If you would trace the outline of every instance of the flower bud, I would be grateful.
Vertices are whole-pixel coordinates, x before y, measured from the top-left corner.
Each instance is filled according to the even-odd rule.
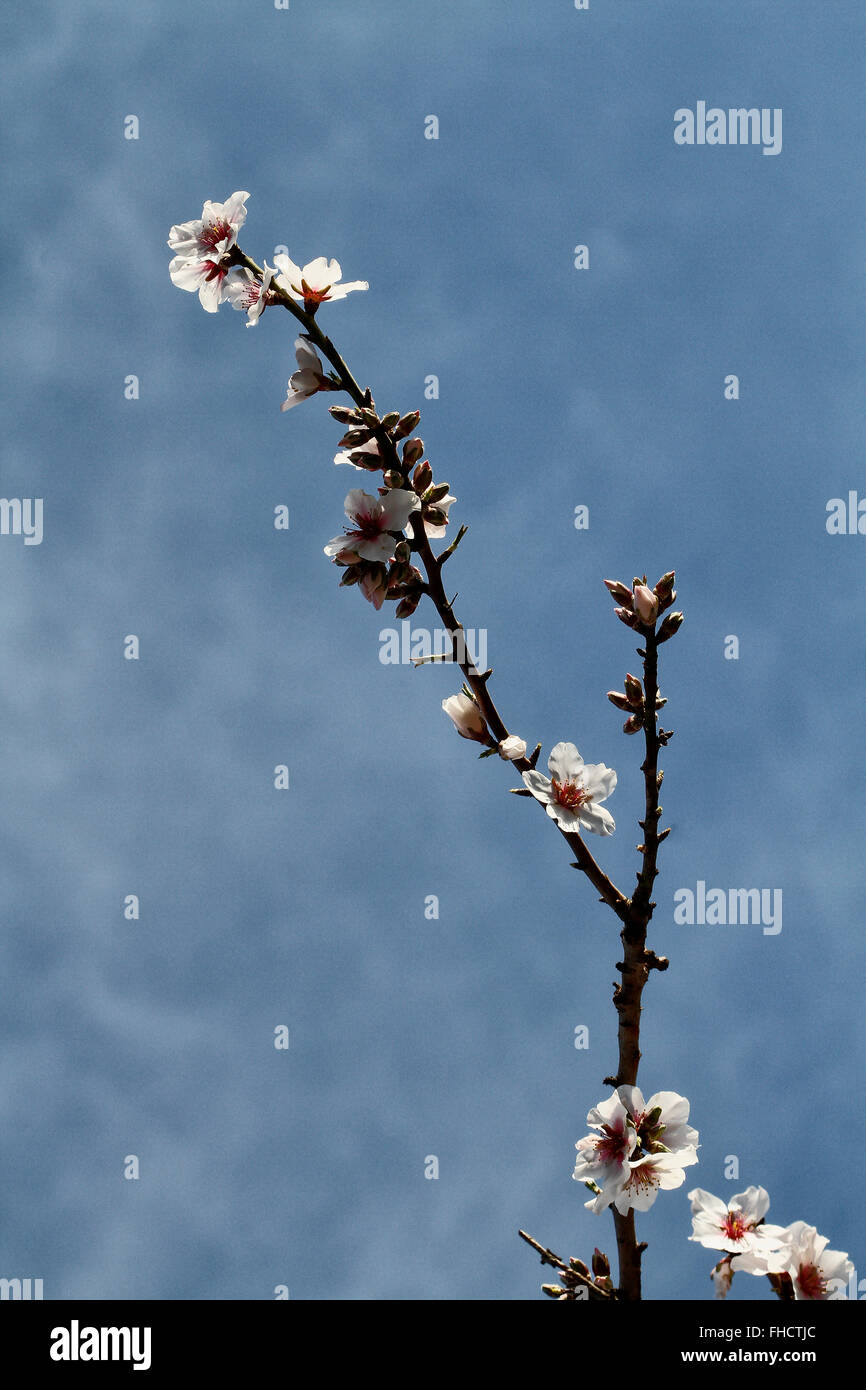
[[[365,428],[353,428],[346,432],[339,442],[339,447],[344,448],[354,448],[362,444],[369,442],[371,435],[370,429]]]
[[[426,460],[415,468],[412,478],[413,488],[419,496],[423,496],[431,486],[433,475],[429,462]]]
[[[625,691],[626,697],[630,705],[636,708],[642,708],[644,703],[643,689],[639,679],[630,674],[626,674],[625,681]]]
[[[515,736],[508,736],[499,743],[498,748],[500,757],[509,761],[524,757],[526,753],[526,742]]]
[[[394,556],[395,560],[400,563],[406,563],[410,560],[411,552],[410,543],[406,540],[402,540],[397,543]]]
[[[643,714],[636,713],[631,715],[629,719],[623,724],[623,732],[630,735],[638,733],[643,726]]]
[[[575,1258],[570,1258],[569,1263],[570,1269],[588,1278],[590,1272],[588,1267],[582,1260]]]
[[[407,414],[400,419],[394,432],[394,436],[397,441],[411,434],[418,424],[420,420],[420,411],[414,411]]]
[[[592,1259],[592,1274],[598,1278],[604,1278],[610,1275],[610,1265],[608,1256],[595,1247]]]
[[[639,583],[634,586],[634,610],[639,616],[641,622],[646,626],[651,626],[655,623],[659,609],[659,601],[653,592],[644,584]]]
[[[615,613],[618,618],[627,625],[633,628],[637,625],[638,619],[637,615],[629,608],[615,608]]]
[[[395,611],[395,615],[398,620],[410,617],[416,610],[420,601],[421,596],[420,592],[417,594],[407,595],[400,600]]]
[[[381,427],[389,433],[397,424],[400,418],[398,412],[389,412],[381,419]]]
[[[356,424],[359,420],[359,415],[356,410],[347,407],[334,405],[329,408],[329,412],[338,423],[345,424]]]
[[[351,462],[368,471],[379,471],[382,467],[382,461],[380,456],[363,450],[357,450],[348,454],[348,456]]]
[[[603,580],[615,602],[621,605],[627,605],[631,610],[632,600],[632,591],[625,585],[617,581]]]
[[[373,429],[377,428],[381,424],[378,415],[373,409],[363,408],[359,412],[364,424]]]
[[[404,480],[403,475],[397,470],[392,469],[385,471],[383,477],[383,482],[388,489],[402,488]]]
[[[420,438],[414,437],[404,443],[402,456],[404,467],[408,469],[421,460],[424,453],[424,447],[423,442]]]
[[[675,571],[670,571],[661,577],[654,587],[654,591],[659,600],[661,607],[667,607],[671,604],[674,589],[675,575]]]
[[[440,501],[448,495],[449,491],[449,484],[443,483],[433,487],[429,487],[424,496],[424,502],[435,503]]]
[[[674,612],[667,615],[662,624],[657,636],[657,643],[661,643],[667,640],[675,634],[679,629],[684,619],[684,614],[681,612]]]
[[[446,525],[448,520],[447,513],[440,508],[434,506],[424,505],[422,515],[424,520],[434,526],[441,526]]]
[[[608,691],[607,698],[619,709],[625,712],[631,712],[633,707],[627,696],[624,692]]]
[[[357,565],[353,565],[346,569],[340,581],[340,587],[348,587],[359,583],[362,576],[361,568]]]
[[[490,736],[483,716],[472,698],[464,693],[459,693],[442,701],[442,708],[451,719],[459,733],[462,737],[490,745]]]

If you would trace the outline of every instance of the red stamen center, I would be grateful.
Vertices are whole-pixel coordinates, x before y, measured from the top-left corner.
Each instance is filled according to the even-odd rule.
[[[562,785],[554,777],[551,785],[555,801],[567,809],[576,810],[591,801],[592,797],[585,789],[575,782],[567,781]]]
[[[302,280],[300,290],[297,286],[293,286],[296,292],[302,294],[305,302],[305,307],[309,310],[310,306],[315,306],[329,299],[329,293],[331,286],[329,285],[321,289],[312,289],[305,280]]]
[[[795,1279],[805,1299],[818,1300],[824,1299],[826,1294],[826,1281],[822,1276],[819,1269],[813,1265],[802,1265]]]
[[[223,219],[219,219],[203,226],[200,236],[200,242],[209,249],[215,249],[218,243],[231,236],[231,225]]]
[[[733,1241],[740,1241],[743,1237],[752,1227],[747,1221],[741,1212],[737,1210],[729,1210],[722,1227],[723,1234]]]

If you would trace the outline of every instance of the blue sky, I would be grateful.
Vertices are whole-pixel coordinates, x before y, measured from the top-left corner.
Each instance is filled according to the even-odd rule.
[[[240,188],[251,192],[240,245],[259,262],[283,244],[300,263],[324,253],[371,289],[322,310],[319,320],[383,410],[420,408],[428,457],[470,530],[447,575],[465,626],[486,628],[494,694],[509,728],[545,749],[564,739],[618,770],[615,837],[591,845],[621,888],[634,881],[641,755],[604,696],[637,661],[600,581],[675,568],[685,627],[664,652],[666,841],[650,943],[672,963],[644,994],[642,1086],[687,1094],[702,1143],[699,1166],[640,1221],[649,1298],[711,1298],[709,1253],[689,1243],[688,1188],[768,1187],[773,1221],[808,1220],[863,1268],[863,1047],[863,536],[826,533],[827,500],[866,488],[862,463],[863,9],[857,3],[689,3],[373,4],[155,4],[51,3],[3,14],[7,260],[2,497],[45,499],[42,545],[0,535],[0,681],[4,742],[0,1276],[43,1277],[46,1298],[269,1299],[280,1284],[296,1299],[534,1299],[543,1275],[516,1228],[571,1256],[614,1246],[611,1220],[588,1213],[571,1175],[575,1144],[617,1058],[610,988],[619,947],[614,925],[536,805],[506,795],[515,777],[497,758],[479,764],[439,708],[459,684],[447,667],[383,666],[378,635],[394,620],[338,586],[321,548],[340,528],[348,472],[331,464],[340,433],[319,398],[281,415],[295,322],[274,310],[251,332],[228,306],[210,317],[168,280],[168,228]],[[674,144],[674,111],[697,104],[783,109],[783,151]],[[675,924],[674,892],[697,885],[783,890],[783,930]],[[762,1281],[739,1276],[731,1297],[768,1297]],[[273,790],[275,765],[290,767],[290,790]],[[140,637],[140,661],[122,659],[128,633]],[[574,269],[575,245],[590,246],[590,269]],[[291,509],[287,533],[271,525],[279,503]],[[137,923],[122,915],[128,893],[142,901]],[[727,374],[739,375],[740,400],[723,398]],[[572,1047],[576,1024],[589,1026],[589,1050]],[[272,1046],[277,1025],[291,1029],[287,1053]],[[139,1157],[139,1181],[122,1177],[127,1154]],[[123,139],[126,115],[139,117],[139,140]],[[412,626],[439,626],[422,606]]]

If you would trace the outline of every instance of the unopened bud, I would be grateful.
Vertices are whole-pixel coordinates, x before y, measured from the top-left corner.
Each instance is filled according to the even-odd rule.
[[[419,496],[423,496],[431,486],[433,476],[431,467],[429,462],[425,461],[416,467],[412,476],[413,488]]]
[[[429,488],[425,494],[424,499],[425,502],[434,503],[439,502],[449,494],[449,484],[443,483]]]
[[[625,585],[618,581],[603,580],[615,602],[621,605],[627,605],[630,610],[632,603],[632,591]]]
[[[401,540],[396,544],[394,557],[397,562],[402,563],[406,563],[410,560],[411,552],[410,543],[406,540]]]
[[[598,1278],[603,1278],[609,1276],[610,1272],[610,1265],[608,1256],[595,1247],[592,1259],[592,1273]]]
[[[354,448],[370,441],[371,433],[369,429],[365,427],[363,428],[354,428],[347,431],[339,442],[339,446],[343,448]]]
[[[634,586],[634,608],[642,623],[647,626],[653,625],[658,615],[659,607],[659,601],[653,592],[644,584],[639,583]]]
[[[390,489],[400,488],[403,484],[404,480],[403,476],[398,470],[390,469],[385,472],[383,476],[383,481],[386,487]]]
[[[627,625],[633,628],[637,625],[638,619],[637,615],[630,609],[622,608],[615,608],[615,613],[618,618]]]
[[[367,408],[362,408],[359,412],[364,423],[372,428],[378,427],[380,423],[378,415],[375,411]]]
[[[340,582],[340,587],[347,587],[358,584],[362,576],[361,568],[354,564],[352,567],[345,570]]]
[[[419,438],[415,437],[407,440],[403,448],[402,458],[404,466],[408,469],[421,460],[424,453],[424,448],[423,441]]]
[[[635,713],[631,715],[629,719],[623,724],[623,732],[630,735],[638,733],[643,726],[643,715]]]
[[[498,749],[500,757],[509,761],[525,757],[526,753],[526,745],[525,741],[516,736],[511,735],[499,742]]]
[[[403,416],[399,421],[394,432],[395,440],[399,440],[411,434],[417,426],[420,420],[420,411],[413,411]]]
[[[329,408],[329,412],[338,423],[344,424],[357,423],[359,419],[359,414],[356,410],[347,407],[334,405]]]
[[[388,574],[389,589],[395,589],[399,586],[405,584],[409,578],[411,573],[411,566],[406,562],[397,561],[392,564]]]
[[[381,427],[385,430],[389,432],[396,426],[400,418],[398,412],[389,412],[381,419]]]
[[[355,464],[368,471],[378,471],[382,466],[382,461],[379,455],[361,450],[357,450],[349,453],[349,459]]]
[[[640,680],[631,674],[626,674],[625,681],[625,694],[630,705],[636,708],[642,707],[644,702],[643,690]]]
[[[570,1269],[586,1277],[589,1276],[590,1271],[586,1264],[582,1260],[575,1258],[570,1258],[569,1263]]]
[[[627,696],[624,692],[608,691],[607,698],[619,709],[625,712],[631,712],[633,707]]]
[[[404,596],[398,604],[395,611],[395,615],[397,619],[402,619],[410,617],[416,610],[420,601],[421,594]]]
[[[663,575],[659,580],[654,587],[654,591],[660,602],[661,606],[665,607],[669,605],[671,601],[674,587],[675,577],[675,571],[670,571]]]
[[[657,636],[657,643],[661,643],[667,640],[675,634],[679,629],[684,619],[684,614],[681,612],[674,612],[667,615],[662,624]]]
[[[432,525],[439,526],[447,524],[448,519],[446,514],[441,508],[425,505],[422,513],[423,519]]]

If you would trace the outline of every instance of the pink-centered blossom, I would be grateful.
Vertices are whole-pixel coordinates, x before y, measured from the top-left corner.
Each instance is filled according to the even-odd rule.
[[[357,281],[340,284],[342,273],[339,263],[321,256],[301,267],[294,263],[288,255],[281,253],[274,257],[276,266],[280,273],[278,284],[296,300],[302,302],[308,313],[314,312],[322,302],[345,298],[349,292],[369,289],[368,282]]]
[[[815,1228],[800,1220],[781,1230],[781,1245],[776,1251],[761,1249],[736,1256],[732,1261],[732,1268],[759,1275],[768,1274],[788,1274],[791,1279],[795,1301],[838,1301],[846,1298],[848,1285],[855,1268],[845,1252],[828,1250],[829,1238],[820,1235]]]
[[[646,1102],[637,1086],[622,1085],[607,1100],[589,1112],[586,1123],[601,1132],[601,1142],[591,1135],[578,1142],[579,1159],[573,1176],[579,1180],[595,1182],[599,1189],[585,1207],[597,1213],[612,1205],[623,1215],[631,1209],[645,1210],[653,1204],[659,1191],[677,1188],[685,1181],[685,1168],[697,1162],[698,1132],[688,1125],[689,1102],[675,1092],[658,1092]],[[589,1171],[593,1162],[608,1164],[603,1181]]]
[[[378,498],[354,488],[347,495],[344,506],[347,517],[351,524],[342,535],[334,538],[323,548],[326,555],[347,559],[351,556],[370,561],[386,562],[392,559],[399,536],[395,539],[391,532],[402,533],[412,512],[420,506],[416,493],[394,488]]]
[[[688,1195],[691,1205],[693,1234],[688,1238],[707,1248],[739,1255],[749,1252],[775,1250],[779,1248],[783,1234],[783,1228],[763,1222],[770,1203],[769,1194],[761,1187],[751,1186],[743,1192],[735,1195],[725,1201],[700,1188],[693,1189]]]
[[[584,1205],[589,1209],[599,1214],[621,1194],[629,1174],[628,1161],[638,1142],[636,1130],[629,1122],[628,1112],[615,1092],[608,1100],[591,1109],[587,1116],[587,1124],[598,1133],[586,1136],[577,1142],[576,1147],[578,1155],[572,1177],[576,1181],[594,1184],[598,1189],[593,1198]]]
[[[232,194],[223,204],[209,201],[204,204],[201,218],[172,226],[167,244],[177,253],[168,268],[174,285],[189,292],[198,292],[203,309],[216,313],[223,298],[229,268],[226,257],[237,242],[237,234],[246,217],[245,201],[250,195],[243,191]]]
[[[611,835],[615,829],[615,819],[600,804],[613,792],[617,782],[617,773],[603,764],[591,765],[585,764],[575,745],[568,742],[560,742],[553,749],[548,760],[549,778],[535,770],[522,772],[523,781],[534,797],[544,804],[548,815],[565,830],[577,831],[580,826],[600,835]]]
[[[224,296],[235,310],[247,312],[247,326],[256,326],[267,304],[269,287],[276,271],[265,262],[262,281],[245,268],[235,267],[226,278],[224,286]]]

